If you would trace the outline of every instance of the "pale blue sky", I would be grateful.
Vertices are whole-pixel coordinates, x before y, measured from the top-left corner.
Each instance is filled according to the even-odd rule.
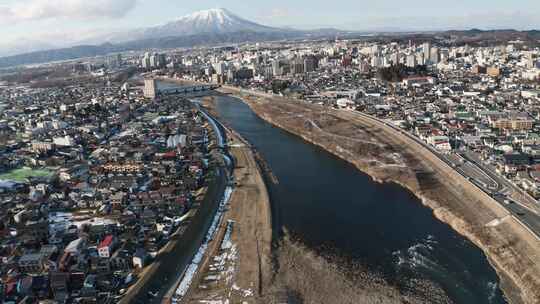
[[[211,8],[223,7],[244,18],[268,25],[304,28],[323,27],[335,27],[343,29],[366,30],[386,29],[391,30],[408,30],[461,28],[499,28],[540,29],[540,0],[454,0],[448,1],[426,0],[332,0],[277,0],[267,1],[243,0],[219,1],[199,0],[195,1],[175,0],[0,0],[0,36],[4,42],[15,39],[27,38],[36,39],[67,32],[71,35],[101,30],[105,31],[128,28],[150,26],[166,22],[195,11]]]

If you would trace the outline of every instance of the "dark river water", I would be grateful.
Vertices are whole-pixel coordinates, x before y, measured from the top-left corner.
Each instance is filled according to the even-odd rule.
[[[480,249],[434,217],[431,210],[423,206],[413,194],[396,184],[379,184],[347,163],[320,149],[261,120],[245,104],[232,97],[220,95],[217,99],[217,109],[223,122],[233,128],[254,145],[266,160],[280,183],[268,185],[272,201],[275,228],[284,227],[309,247],[316,250],[344,256],[382,274],[390,281],[400,286],[412,278],[422,278],[433,282],[442,288],[454,303],[506,303],[499,286],[498,277]]]

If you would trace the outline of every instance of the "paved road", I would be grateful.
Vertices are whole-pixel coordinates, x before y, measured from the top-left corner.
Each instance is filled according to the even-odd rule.
[[[497,182],[494,178],[487,174],[473,162],[468,161],[460,155],[455,153],[450,153],[441,156],[448,158],[446,159],[453,163],[456,170],[463,170],[462,175],[469,176],[482,185],[482,187],[492,191],[502,191],[504,188],[502,184]]]
[[[488,174],[499,183],[505,187],[511,192],[516,192],[522,195],[524,197],[522,199],[524,204],[535,209],[534,212],[538,213],[538,202],[528,194],[511,182],[498,173],[496,171],[494,167],[490,165],[484,163],[480,158],[474,151],[466,150],[460,153],[464,158],[480,167],[487,174]]]
[[[508,191],[521,191],[515,185],[504,178],[493,170],[486,168],[480,160],[473,157],[468,153],[462,155],[468,161],[475,165],[474,174],[470,174],[470,169],[462,169],[463,162],[455,163],[455,156],[449,157],[450,154],[445,154],[441,153],[417,137],[384,120],[368,115],[364,113],[341,110],[330,110],[339,112],[340,114],[355,115],[375,120],[397,131],[413,140],[427,149],[471,182],[481,190],[490,196],[513,215],[518,221],[531,230],[536,237],[540,239],[540,216],[532,209],[525,206],[532,203],[538,205],[538,201],[533,202],[529,201],[525,203],[507,198]],[[478,170],[484,177],[489,177],[490,180],[496,184],[496,187],[489,187],[489,185],[477,180]],[[526,201],[532,199],[531,197],[525,197]]]
[[[214,130],[215,133],[217,137],[217,142],[218,146],[222,149],[225,148],[225,142],[223,132],[218,124],[210,115],[206,113],[206,111],[202,109],[198,103],[195,105],[198,107],[199,111],[209,122]]]
[[[517,219],[524,225],[526,226],[533,232],[540,237],[538,233],[540,230],[540,217],[535,213],[530,211],[530,209],[526,208],[512,200],[508,199],[503,194],[497,193],[491,196],[502,205]]]

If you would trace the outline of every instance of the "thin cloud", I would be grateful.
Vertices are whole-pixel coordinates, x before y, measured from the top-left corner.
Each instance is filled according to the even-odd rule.
[[[0,6],[0,23],[5,23],[27,21],[48,19],[57,18],[80,19],[114,18],[123,16],[137,5],[137,0],[22,0],[10,5]]]
[[[258,14],[256,19],[262,23],[267,24],[275,25],[278,24],[282,24],[285,20],[285,22],[289,22],[293,19],[294,19],[293,15],[289,10],[282,8],[273,8],[269,10],[260,11]]]
[[[339,28],[354,30],[383,31],[407,31],[412,30],[416,31],[460,29],[466,29],[477,28],[486,30],[491,29],[506,29],[527,30],[540,28],[540,14],[536,12],[514,11],[492,11],[488,13],[468,13],[458,16],[446,16],[442,15],[434,16],[383,16],[369,15],[355,21],[349,22],[345,22],[335,25]]]

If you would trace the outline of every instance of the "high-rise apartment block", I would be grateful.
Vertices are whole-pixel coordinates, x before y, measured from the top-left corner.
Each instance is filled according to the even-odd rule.
[[[146,98],[154,99],[156,97],[157,93],[157,84],[155,79],[145,79],[144,83],[145,83],[144,89],[143,91]]]

